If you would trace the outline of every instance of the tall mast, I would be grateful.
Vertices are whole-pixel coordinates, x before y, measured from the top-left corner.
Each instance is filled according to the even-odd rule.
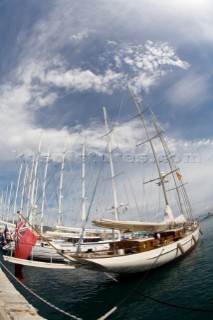
[[[26,188],[26,184],[28,173],[28,164],[26,164],[24,178],[24,180],[22,188],[21,200],[20,207],[21,212],[23,212],[24,197]]]
[[[38,189],[39,183],[39,179],[37,176],[36,180],[35,187],[34,204],[35,203],[34,207],[34,211],[33,220],[34,225],[37,225],[38,224],[37,219],[37,212],[38,208],[37,210],[38,206],[37,204],[38,202]]]
[[[46,159],[44,174],[44,177],[42,189],[42,199],[41,214],[41,218],[40,229],[41,233],[43,233],[44,219],[44,209],[45,199],[46,183],[47,173],[49,161],[50,153],[50,148],[49,146],[48,153]]]
[[[159,176],[161,184],[163,191],[163,193],[166,206],[167,205],[169,204],[167,196],[166,191],[164,180],[164,175],[162,175],[160,166],[155,150],[153,145],[152,140],[150,137],[147,126],[146,125],[144,117],[139,105],[137,101],[135,96],[133,94],[129,87],[128,88],[129,92],[133,100],[135,105],[138,112],[138,114],[141,120],[147,136],[148,141],[150,145],[151,149],[153,153],[154,158]]]
[[[58,225],[61,226],[63,224],[62,219],[62,200],[63,194],[62,196],[63,182],[63,178],[64,168],[66,152],[66,142],[64,145],[63,155],[62,153],[61,171],[60,178],[59,188],[59,192],[58,207]]]
[[[84,133],[83,137],[82,154],[82,223],[83,227],[85,225],[86,215],[86,200],[85,183],[85,174],[86,156],[86,138]]]
[[[30,169],[26,171],[30,171],[27,173],[28,185],[28,189],[27,202],[27,213],[29,216],[31,209],[31,194],[32,184],[33,174],[35,163],[35,155],[34,155],[32,160],[32,164]],[[29,173],[29,176],[28,174]]]
[[[185,208],[188,212],[190,219],[194,220],[193,219],[192,209],[185,189],[183,183],[182,185],[182,181],[180,185],[177,184],[177,178],[174,174],[178,171],[177,170],[176,166],[173,161],[167,144],[160,133],[160,129],[154,118],[154,116],[152,112],[151,113],[151,117],[150,115],[153,124],[156,130],[159,135],[159,138],[163,147],[169,165],[173,179],[179,202],[178,201],[179,204],[181,213],[184,214],[183,204],[181,200],[181,196],[180,191],[181,189],[182,196],[182,200],[183,198],[185,204]],[[182,188],[179,190],[180,186]]]
[[[115,184],[115,179],[114,168],[112,158],[112,153],[111,140],[110,131],[109,131],[107,115],[106,109],[104,106],[103,110],[105,123],[105,127],[107,139],[107,145],[109,158],[111,174],[112,184],[113,195],[114,203],[114,208],[115,220],[118,220],[118,205],[116,189]]]
[[[3,210],[3,215],[4,219],[3,220],[5,219],[6,222],[7,209],[8,195],[8,193],[9,189],[8,191],[9,187],[7,183],[7,189],[6,190],[4,203]]]
[[[8,199],[7,208],[7,213],[6,220],[7,222],[9,217],[8,216],[10,208],[11,197],[13,185],[13,181],[11,181],[10,190]]]
[[[18,192],[20,181],[20,179],[23,167],[23,163],[21,163],[20,170],[19,169],[19,174],[17,183],[15,195],[14,206],[13,217],[12,222],[14,225],[14,221],[16,213],[16,208],[17,200]]]
[[[35,156],[34,167],[32,181],[31,198],[30,208],[29,217],[29,221],[32,225],[33,223],[34,216],[35,210],[35,204],[36,206],[35,199],[35,193],[36,183],[37,173],[38,163],[40,155],[41,149],[42,137],[43,133],[42,132],[39,143],[38,150]]]
[[[0,204],[1,210],[0,209],[1,215],[1,220],[4,220],[3,215],[3,211],[4,199],[4,195],[3,190],[1,196],[0,200]]]

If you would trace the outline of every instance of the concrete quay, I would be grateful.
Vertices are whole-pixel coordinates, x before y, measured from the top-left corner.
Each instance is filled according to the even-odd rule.
[[[19,293],[8,279],[0,267],[0,320],[29,320],[33,319],[35,320],[39,320],[46,319],[40,316],[39,316],[36,309]]]

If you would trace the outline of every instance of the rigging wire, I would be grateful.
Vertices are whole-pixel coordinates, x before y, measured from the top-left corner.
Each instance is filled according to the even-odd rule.
[[[102,320],[106,319],[122,305],[133,292],[145,298],[146,299],[159,303],[167,306],[184,310],[192,311],[197,312],[203,312],[212,313],[213,311],[213,310],[209,309],[197,308],[186,307],[160,300],[161,299],[154,298],[146,294],[140,293],[142,292],[137,291],[137,289],[145,279],[151,271],[155,264],[163,252],[164,248],[160,254],[154,262],[153,264],[136,286],[132,289],[130,291],[125,298],[123,298],[119,304],[108,311],[106,314],[96,320]],[[12,278],[22,286],[33,295],[41,301],[57,311],[64,314],[65,315],[76,320],[83,320],[55,306],[35,293],[25,285],[19,282],[17,279],[5,265],[0,261],[1,266],[10,274]],[[107,273],[105,272],[106,275],[111,279],[116,282],[118,282],[119,281]],[[127,289],[129,287],[123,286]]]
[[[121,306],[128,298],[132,293],[133,291],[134,293],[134,290],[130,290],[128,294],[121,300],[117,306],[115,306],[108,312],[102,317],[97,320],[103,320],[107,318],[108,316],[112,314],[112,310],[114,310],[113,312],[117,310],[119,306]],[[156,259],[153,263],[149,270],[148,270],[144,276],[141,280],[141,281],[138,282],[134,289],[138,287],[139,287],[139,285],[143,282],[150,272],[163,252],[164,250],[164,248],[163,248],[159,255],[158,255]],[[107,276],[109,275],[107,274],[106,274]]]
[[[89,216],[93,202],[95,195],[98,185],[98,184],[102,170],[102,166],[103,167],[102,165],[99,170],[98,176],[96,182],[92,195],[92,196],[88,210],[86,216],[85,221],[83,221],[82,230],[80,238],[78,243],[77,252],[80,250],[80,247],[83,240],[83,237],[87,222],[88,222]]]
[[[162,253],[164,249],[163,249],[159,256],[158,256],[156,260],[146,274],[136,286],[135,288],[131,289],[127,296],[116,306],[114,307],[102,317],[98,319],[105,319],[115,311],[117,310],[119,306],[125,302],[132,292],[144,297],[146,299],[160,303],[168,306],[186,310],[204,312],[213,312],[213,310],[194,308],[192,308],[181,306],[163,301],[141,293],[137,291],[137,289],[142,282],[143,282],[150,272],[156,262]],[[74,319],[79,319],[74,316],[71,315],[72,319],[74,317]],[[87,220],[88,218],[88,217],[90,209],[88,211]],[[94,198],[95,197],[92,197],[92,202]],[[111,277],[114,281],[116,280]],[[68,314],[64,312],[64,314],[65,314],[67,315]],[[45,299],[40,298],[43,300]],[[36,293],[35,296],[37,296]],[[95,194],[95,189],[94,192]]]
[[[128,173],[126,174],[128,182],[130,186],[130,188],[132,195],[137,211],[139,218],[139,220],[142,219],[142,215],[140,213],[139,205],[136,199],[135,192],[134,194],[134,189],[129,176]],[[129,201],[128,203],[130,203]]]
[[[128,289],[130,290],[128,294],[115,306],[111,309],[105,314],[101,317],[96,320],[104,320],[108,318],[113,312],[117,311],[120,306],[125,302],[132,293],[136,293],[136,294],[145,298],[146,299],[165,305],[171,307],[179,309],[197,312],[202,312],[211,313],[213,312],[213,308],[212,310],[210,309],[196,308],[182,306],[164,301],[161,300],[140,292],[136,290],[147,277],[153,268],[155,264],[163,252],[165,250],[163,249],[160,253],[156,260],[155,260],[153,264],[150,268],[145,274],[142,278],[133,289],[130,288],[126,286],[122,286],[126,289]],[[118,282],[118,280],[110,276],[106,273],[104,273],[114,281]]]

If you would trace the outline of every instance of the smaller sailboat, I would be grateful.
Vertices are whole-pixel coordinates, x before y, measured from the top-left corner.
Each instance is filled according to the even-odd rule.
[[[64,257],[59,254],[59,252],[66,254],[70,253],[76,253],[77,251],[86,252],[90,252],[104,250],[109,250],[109,244],[107,240],[103,239],[103,233],[106,238],[106,232],[102,233],[100,229],[99,231],[92,229],[85,229],[86,217],[86,209],[85,174],[85,164],[86,154],[85,145],[86,139],[84,135],[82,147],[82,218],[81,216],[82,223],[82,227],[80,228],[67,227],[62,225],[62,200],[63,178],[64,167],[65,163],[66,151],[66,143],[64,146],[63,155],[62,157],[61,168],[59,192],[58,221],[58,225],[54,231],[47,231],[45,234],[45,238],[49,238],[49,242],[41,241],[37,243],[34,247],[31,253],[31,258],[38,260],[45,261],[49,261],[60,262],[64,261]],[[58,252],[53,249],[57,248]],[[51,243],[54,247],[50,246]]]
[[[93,220],[93,226],[115,230],[119,230],[121,237],[119,241],[110,243],[110,249],[106,252],[94,252],[84,253],[78,252],[71,257],[86,268],[122,274],[143,272],[144,271],[159,267],[180,257],[182,257],[195,248],[199,240],[200,228],[197,222],[193,217],[192,210],[179,169],[177,168],[167,144],[163,137],[163,133],[157,123],[150,108],[143,113],[135,96],[129,88],[130,94],[135,106],[146,137],[145,143],[148,145],[152,153],[156,169],[157,177],[143,184],[155,182],[160,189],[161,187],[164,203],[163,219],[161,222],[149,221],[131,221],[119,220],[117,213],[114,220],[110,219]],[[159,161],[156,150],[161,146],[166,160],[164,163],[168,167],[162,169],[162,162]],[[175,194],[176,206],[172,201],[172,209],[169,195],[171,192]],[[114,189],[114,198],[115,208],[117,208],[117,201]],[[110,158],[111,171],[112,169],[112,159]],[[128,238],[124,237],[126,234],[130,235]]]
[[[40,236],[38,240],[32,248],[29,254],[30,265],[32,265],[34,261],[50,262],[52,267],[52,263],[63,263],[67,260],[64,256],[64,254],[70,254],[78,252],[76,251],[85,252],[90,252],[104,250],[109,250],[110,234],[112,237],[112,232],[108,232],[101,230],[89,229],[85,229],[86,217],[86,205],[85,182],[85,136],[82,151],[82,223],[82,227],[78,228],[62,226],[62,204],[63,176],[66,152],[66,145],[65,143],[61,163],[58,204],[58,226],[56,226],[54,231],[46,231],[44,234],[43,222],[44,218],[43,216],[44,208],[45,190],[46,180],[48,161],[50,153],[49,149],[46,161],[44,176],[44,182],[42,188],[42,202]],[[9,252],[11,257],[14,253],[15,243],[14,241],[3,246],[3,250]],[[35,208],[36,203],[36,199],[34,199],[34,191],[32,191],[33,196],[31,200],[31,206],[29,207]],[[32,227],[33,215],[34,217],[36,213],[29,209],[31,220],[29,222]],[[41,141],[40,141],[37,154],[40,154]],[[38,161],[38,156],[36,162],[34,159],[34,167]],[[8,260],[14,261],[9,256]]]
[[[28,266],[44,268],[65,269],[74,269],[75,267],[69,263],[66,259],[66,255],[57,248],[52,243],[47,240],[37,231],[35,229],[23,216],[19,210],[18,212],[19,215],[15,235],[15,242],[13,242],[13,246],[11,250],[14,254],[14,256],[8,256],[3,255],[3,259],[8,262],[15,264],[15,271],[17,278],[20,278],[21,282],[23,279],[22,270],[22,266]],[[36,234],[39,234],[41,238],[47,242],[48,246],[52,249],[54,249],[55,254],[64,258],[59,261],[63,261],[65,263],[53,263],[53,261],[48,262],[38,261],[33,260],[33,256],[32,251],[36,244],[39,238]],[[35,233],[32,232],[34,229]]]

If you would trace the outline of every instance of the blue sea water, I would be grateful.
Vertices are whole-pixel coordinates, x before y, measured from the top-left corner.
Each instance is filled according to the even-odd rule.
[[[185,257],[159,269],[154,270],[147,274],[143,274],[129,277],[121,277],[115,276],[117,282],[103,273],[80,269],[65,271],[25,267],[23,271],[25,279],[25,283],[29,288],[52,304],[67,312],[85,320],[93,320],[98,319],[114,307],[117,306],[117,310],[108,317],[109,320],[135,320],[139,319],[148,320],[156,319],[161,320],[201,320],[199,319],[209,320],[213,319],[213,312],[205,312],[205,310],[213,310],[213,218],[209,218],[200,223],[203,230],[199,243],[195,250]],[[53,320],[60,319],[70,319],[66,316],[48,306],[29,293],[18,284],[13,282],[16,287],[28,300],[32,304],[39,310],[39,314],[45,318]],[[7,262],[6,266],[13,270],[13,267]]]

